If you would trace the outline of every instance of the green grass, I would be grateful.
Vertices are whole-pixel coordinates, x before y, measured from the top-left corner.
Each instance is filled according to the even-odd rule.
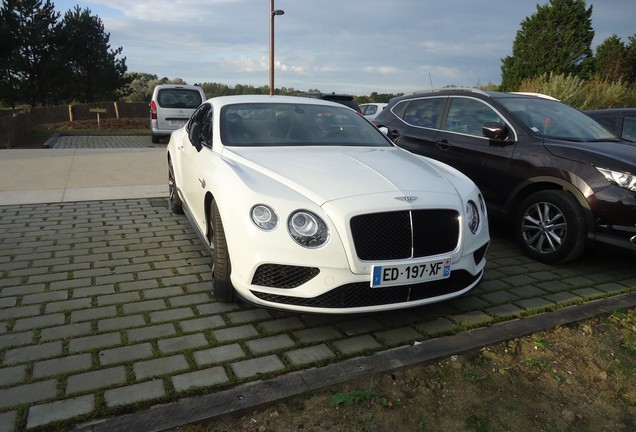
[[[621,346],[625,349],[630,356],[636,356],[636,340],[631,340],[633,341],[628,341],[624,342]]]
[[[537,336],[533,338],[533,340],[536,349],[546,349],[546,344],[544,340],[538,336]]]
[[[470,415],[465,418],[465,424],[468,429],[469,430],[477,432],[486,432],[490,431],[488,424],[488,420],[478,415]]]
[[[356,405],[364,401],[372,399],[375,395],[374,391],[370,389],[365,390],[359,390],[348,392],[337,392],[331,397],[329,402],[331,406],[337,406],[341,405],[346,406],[351,406]]]
[[[550,366],[549,365],[545,360],[539,360],[529,357],[528,357],[524,359],[524,363],[529,366],[534,367],[538,367],[542,369],[546,369]]]
[[[467,372],[464,374],[469,381],[473,382],[477,382],[485,379],[487,377],[483,376],[477,375],[471,372]]]

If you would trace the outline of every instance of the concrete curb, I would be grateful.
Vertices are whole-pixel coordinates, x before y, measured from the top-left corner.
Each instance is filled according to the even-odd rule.
[[[59,133],[55,133],[44,142],[42,146],[44,147],[42,148],[52,148],[55,144],[60,136],[60,134]]]

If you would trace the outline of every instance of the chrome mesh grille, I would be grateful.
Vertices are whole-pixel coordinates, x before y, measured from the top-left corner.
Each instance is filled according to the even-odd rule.
[[[459,239],[459,213],[454,210],[434,209],[429,210],[399,211],[359,215],[352,218],[350,224],[357,256],[360,260],[371,261],[377,261],[431,256],[451,252],[457,247]]]

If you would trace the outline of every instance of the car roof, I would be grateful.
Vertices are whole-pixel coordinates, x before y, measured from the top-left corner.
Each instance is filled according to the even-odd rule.
[[[394,98],[390,101],[396,101],[413,98],[413,97],[429,95],[478,95],[485,98],[509,98],[516,97],[548,99],[558,101],[558,100],[548,95],[539,93],[521,92],[511,92],[511,93],[491,91],[485,91],[480,89],[470,88],[444,88],[442,89],[438,89],[417,91]]]
[[[159,89],[170,88],[175,88],[194,89],[199,90],[203,89],[200,86],[183,84],[160,84],[155,87]]]
[[[325,93],[319,92],[321,93],[302,93],[298,96],[305,97],[315,98],[334,97],[353,98],[353,95],[341,93]]]
[[[300,99],[303,104],[321,105],[339,107],[344,106],[341,104],[326,100],[314,98],[291,96],[286,96],[250,95],[233,95],[231,96],[222,96],[210,98],[206,102],[211,103],[217,107],[219,107],[231,104],[246,103],[275,103],[298,104]]]
[[[552,97],[552,96],[540,93],[532,92],[511,92],[511,94],[518,95],[535,96],[540,98],[552,100],[557,101],[559,101],[559,99]]]

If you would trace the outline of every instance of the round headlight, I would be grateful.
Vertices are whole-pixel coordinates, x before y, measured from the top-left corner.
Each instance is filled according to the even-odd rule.
[[[278,217],[273,209],[263,204],[259,204],[252,207],[251,212],[251,218],[255,225],[261,229],[267,231],[272,230],[277,227],[278,221]]]
[[[322,219],[313,213],[305,210],[300,210],[295,212],[289,217],[288,224],[288,230],[292,238],[299,244],[304,247],[313,248],[323,245],[328,239],[329,234],[327,226]]]
[[[466,208],[466,215],[468,227],[472,234],[478,234],[480,227],[480,218],[478,209],[476,204],[472,201],[468,201]]]

